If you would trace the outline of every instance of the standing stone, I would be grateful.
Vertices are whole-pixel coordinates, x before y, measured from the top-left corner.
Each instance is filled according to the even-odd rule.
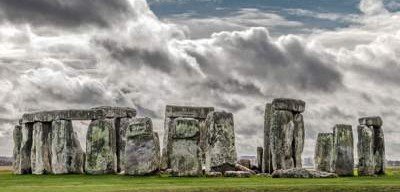
[[[348,125],[338,124],[333,128],[334,140],[334,154],[333,163],[335,171],[335,173],[339,175],[340,176],[352,176],[354,175],[353,171],[354,165],[354,156],[353,152],[354,150],[352,126]]]
[[[91,174],[105,174],[117,172],[117,170],[116,140],[115,136],[116,132],[114,123],[114,119],[101,119],[99,120],[93,120],[90,124],[87,132],[86,143],[86,152],[87,152],[85,164],[85,169],[86,173]]]
[[[177,176],[195,176],[200,175],[201,171],[201,160],[200,158],[201,154],[199,144],[199,121],[195,119],[189,118],[176,118],[173,123],[172,129],[169,129],[173,132],[169,133],[172,135],[171,150],[169,154],[169,159],[172,171],[172,175]]]
[[[294,143],[294,150],[293,148],[294,155],[293,160],[294,158],[294,166],[298,168],[301,168],[302,166],[302,154],[304,147],[304,142],[305,134],[304,123],[302,114],[295,114],[294,117]]]
[[[33,126],[33,130],[31,156],[31,161],[32,173],[35,174],[47,174],[52,172],[51,163],[51,125],[50,123],[36,122]]]
[[[229,167],[234,167],[237,159],[237,155],[236,150],[235,143],[234,122],[232,113],[222,112],[212,112],[208,114],[206,121],[207,128],[207,132],[206,163],[206,171],[216,171],[221,172],[230,171]],[[228,170],[224,169],[228,168]]]
[[[22,131],[22,137],[20,149],[20,155],[19,170],[16,171],[16,174],[28,174],[32,173],[31,164],[31,156],[32,140],[33,128],[33,124],[31,123],[26,123],[22,124],[21,133]]]
[[[117,137],[118,135],[117,144],[117,150],[118,168],[118,172],[124,172],[125,170],[125,161],[126,163],[125,155],[126,139],[126,131],[131,121],[131,118],[120,118],[119,123]]]
[[[160,162],[160,148],[157,134],[153,132],[152,122],[150,118],[134,118],[129,125],[126,131],[126,136],[125,159],[125,174],[132,175],[145,175],[149,174],[154,173],[159,170]]]
[[[358,126],[358,159],[359,157],[358,166],[358,175],[364,175],[362,176],[369,175],[374,175],[375,171],[374,152],[374,132],[373,127],[369,127],[364,125],[359,125],[361,126]]]
[[[84,153],[82,149],[76,134],[73,129],[72,120],[56,120],[52,122],[52,131],[51,162],[52,172],[55,174],[81,173],[83,173],[84,159]]]
[[[319,133],[318,136],[315,151],[314,162],[315,160],[315,169],[318,171],[329,172],[333,172],[333,161],[334,137],[332,133]]]
[[[265,173],[272,173],[273,171],[272,166],[272,162],[271,143],[270,133],[271,131],[271,119],[273,111],[271,103],[267,103],[266,106],[264,120],[264,150],[263,157],[262,172]]]
[[[272,158],[273,170],[294,168],[293,147],[294,149],[293,143],[294,129],[293,114],[289,111],[279,110],[275,110],[272,116],[271,123],[271,148]]]
[[[257,167],[260,172],[262,170],[263,160],[263,147],[257,147]]]
[[[17,124],[14,128],[13,135],[14,146],[13,151],[13,172],[16,174],[20,173],[20,171],[21,151],[20,152],[22,141],[22,126],[18,125]]]

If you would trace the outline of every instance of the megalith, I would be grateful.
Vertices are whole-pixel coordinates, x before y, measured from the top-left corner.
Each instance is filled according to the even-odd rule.
[[[115,125],[113,119],[101,119],[97,120],[93,120],[90,124],[88,128],[86,139],[86,154],[85,169],[86,173],[91,174],[102,174],[115,173],[117,170],[117,163],[116,142],[115,133],[116,135]]]
[[[318,135],[316,144],[315,149],[315,157],[314,155],[315,169],[318,171],[329,172],[333,172],[333,161],[334,137],[332,133],[319,133]]]
[[[169,154],[169,160],[172,171],[172,175],[177,176],[196,176],[201,174],[201,150],[199,144],[199,136],[200,134],[199,121],[195,119],[191,118],[176,118],[173,122],[172,128],[170,134],[172,135],[171,144],[171,150]]]
[[[51,123],[37,122],[33,125],[32,145],[31,154],[31,161],[32,173],[35,174],[47,174],[52,173],[51,162]]]
[[[164,133],[163,143],[162,156],[162,163],[161,168],[164,170],[170,168],[169,155],[171,148],[171,143],[172,137],[171,130],[173,126],[173,123],[176,118],[192,118],[198,120],[199,124],[199,145],[201,150],[200,152],[200,156],[202,164],[205,164],[205,151],[206,145],[207,129],[205,121],[208,113],[214,111],[214,107],[199,107],[183,106],[179,106],[167,105],[165,110]]]
[[[19,162],[15,163],[20,165],[17,166],[18,170],[14,170],[16,174],[28,174],[32,173],[31,162],[31,155],[32,141],[33,127],[33,123],[24,123],[23,125],[22,123],[21,131],[22,135],[20,149],[20,155]]]
[[[160,162],[160,148],[157,133],[153,132],[152,122],[150,118],[135,118],[130,122],[126,131],[125,162],[125,174],[130,175],[146,175],[154,173],[159,170]]]
[[[15,174],[19,174],[20,172],[21,150],[20,152],[22,140],[22,126],[18,125],[17,124],[14,128],[13,133],[13,143],[14,141],[13,156],[14,161],[13,164],[13,171]]]
[[[338,124],[336,125],[335,125],[333,129],[334,139],[334,143],[333,164],[336,175],[337,174],[340,176],[352,176],[354,175],[353,171],[354,167],[354,152],[353,135],[352,126],[350,125]]]
[[[207,172],[214,171],[222,172],[234,170],[235,164],[237,160],[237,156],[235,142],[234,124],[233,113],[223,112],[210,112],[207,116],[206,122],[207,132],[206,143],[207,143],[205,155],[206,155],[205,167]]]
[[[52,123],[52,131],[51,160],[52,174],[64,174],[73,173],[77,174],[85,172],[83,169],[84,165],[84,159],[85,155],[82,149],[76,134],[73,129],[72,120],[54,120]]]
[[[257,157],[256,155],[257,161],[257,167],[260,172],[262,170],[263,160],[263,147],[257,147]]]
[[[267,103],[265,108],[264,123],[264,132],[263,149],[264,147],[263,156],[263,163],[261,168],[263,173],[272,173],[273,171],[272,166],[272,162],[271,143],[270,132],[271,134],[271,121],[273,110],[272,105],[271,103]]]
[[[126,160],[125,155],[125,150],[127,141],[126,140],[126,131],[128,128],[132,120],[131,118],[127,117],[123,118],[120,118],[119,121],[119,129],[116,131],[118,132],[117,135],[118,136],[116,145],[117,145],[118,168],[118,172],[122,172],[125,171],[125,164]]]
[[[375,168],[374,147],[374,131],[372,127],[369,127],[365,125],[359,125],[357,131],[358,129],[358,142],[357,146],[358,150],[358,175],[364,176],[368,176],[376,174],[375,173]]]

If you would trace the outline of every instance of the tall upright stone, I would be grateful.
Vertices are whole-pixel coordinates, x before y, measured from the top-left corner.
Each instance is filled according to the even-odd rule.
[[[375,173],[375,168],[374,147],[374,132],[373,127],[369,127],[365,125],[359,125],[357,131],[358,129],[358,145],[357,143],[358,151],[358,175],[374,175]]]
[[[191,118],[195,119],[199,121],[199,127],[200,131],[199,140],[199,144],[201,149],[200,156],[202,164],[206,163],[205,162],[205,152],[206,144],[207,128],[205,122],[208,113],[214,111],[214,108],[210,107],[201,107],[181,106],[177,106],[167,105],[165,110],[164,133],[163,143],[162,156],[162,164],[161,168],[164,169],[170,168],[169,155],[170,150],[171,152],[171,143],[172,137],[171,130],[173,126],[174,119],[181,117],[182,118]]]
[[[271,173],[273,172],[272,165],[272,161],[271,144],[270,146],[271,140],[270,136],[271,130],[271,119],[273,111],[272,104],[267,102],[265,110],[264,123],[264,137],[263,146],[264,148],[263,157],[262,172],[265,173]]]
[[[333,130],[334,138],[334,155],[333,162],[335,173],[339,175],[340,176],[353,176],[354,174],[353,170],[354,168],[354,152],[353,135],[352,126],[350,125],[339,124],[334,126]]]
[[[98,120],[93,120],[90,124],[87,132],[86,143],[86,153],[85,169],[86,173],[91,174],[104,174],[115,173],[117,170],[117,164],[116,141],[116,133],[114,121],[113,119],[100,119]]]
[[[333,161],[334,137],[332,133],[319,133],[317,139],[315,150],[314,163],[315,161],[315,169],[318,171],[329,172],[333,172]]]
[[[119,122],[118,131],[117,135],[118,135],[117,141],[116,146],[117,144],[117,150],[118,168],[118,172],[122,172],[125,171],[125,164],[126,160],[125,155],[125,150],[127,141],[126,140],[126,131],[128,128],[132,120],[131,118],[120,118]]]
[[[76,134],[73,129],[72,120],[56,120],[52,122],[52,131],[51,160],[52,174],[64,174],[73,173],[77,174],[85,172],[83,169],[84,165],[84,159],[85,155],[82,149]]]
[[[15,162],[20,165],[18,165],[18,170],[14,170],[16,174],[28,174],[32,173],[31,162],[31,155],[32,141],[33,127],[33,123],[24,123],[21,128],[22,136],[20,150],[20,157],[19,162]]]
[[[373,141],[374,145],[373,146],[373,150],[375,166],[375,174],[385,174],[385,150],[384,133],[382,128],[383,122],[381,118],[377,116],[375,117],[364,117],[359,119],[359,123],[361,126],[365,126],[370,127],[373,131]]]
[[[257,167],[259,171],[262,171],[263,159],[263,147],[257,147]]]
[[[39,122],[35,122],[33,126],[32,144],[31,155],[31,161],[32,173],[35,174],[47,174],[52,173],[51,162],[51,128],[51,124],[49,123]]]
[[[169,154],[169,160],[173,176],[196,176],[201,174],[201,150],[199,144],[199,136],[200,134],[199,121],[195,119],[191,118],[176,118],[174,120],[170,134],[172,135],[171,146],[171,150]]]
[[[206,161],[205,165],[206,171],[220,171],[224,172],[226,171],[230,171],[229,167],[234,168],[237,158],[236,148],[235,143],[234,122],[232,113],[224,112],[210,112],[207,117],[206,121],[207,131],[207,136],[206,143],[207,141],[206,152]]]
[[[146,175],[154,173],[159,170],[160,162],[160,148],[157,133],[153,132],[152,122],[150,118],[135,118],[130,122],[128,127],[126,131],[126,136],[125,159],[125,174],[132,175]]]
[[[20,169],[21,153],[20,148],[21,150],[22,138],[22,126],[18,125],[17,124],[14,128],[13,133],[14,149],[13,147],[13,172],[16,174],[20,173]]]

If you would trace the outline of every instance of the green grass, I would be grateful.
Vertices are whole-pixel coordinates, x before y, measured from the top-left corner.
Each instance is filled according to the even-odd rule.
[[[14,175],[9,171],[0,171],[0,192],[6,192],[19,191],[23,192],[32,191],[57,192],[68,191],[86,192],[91,191],[186,191],[277,191],[281,192],[288,191],[363,191],[361,192],[371,191],[375,192],[382,191],[400,191],[400,170],[389,169],[387,176],[373,177],[351,177],[328,179],[281,179],[256,177],[246,178],[206,178],[202,177],[196,178],[177,178],[161,176],[143,177],[134,177],[115,175],[99,175],[95,176],[85,175]]]

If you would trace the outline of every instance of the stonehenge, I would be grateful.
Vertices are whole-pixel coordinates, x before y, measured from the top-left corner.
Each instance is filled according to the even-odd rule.
[[[257,147],[257,153],[256,157],[257,161],[257,167],[259,171],[262,171],[263,159],[263,147]]]
[[[278,98],[267,104],[266,107],[264,119],[264,149],[262,171],[265,173],[271,173],[275,170],[283,169],[300,168],[302,167],[302,161],[301,156],[304,146],[304,138],[305,134],[303,117],[301,113],[305,111],[305,101],[283,98]]]
[[[353,171],[354,167],[354,150],[352,125],[338,124],[334,126],[333,131],[334,139],[333,162],[334,172],[340,176],[352,176],[354,175]]]
[[[317,171],[332,172],[333,172],[333,161],[334,137],[333,133],[319,133],[317,139],[315,149],[315,157],[314,155],[315,168]]]

